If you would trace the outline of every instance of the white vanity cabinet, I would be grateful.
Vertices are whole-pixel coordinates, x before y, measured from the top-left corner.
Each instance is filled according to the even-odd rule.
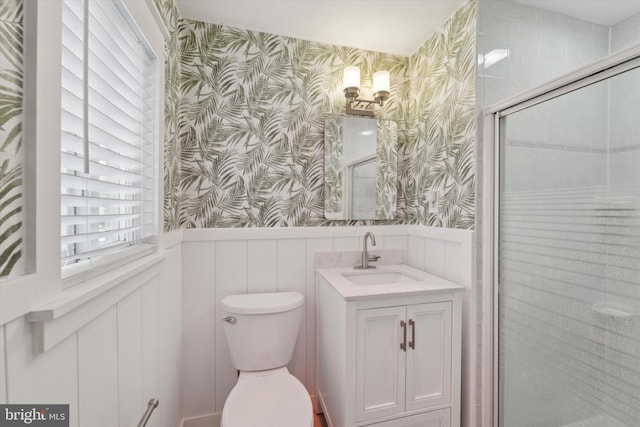
[[[444,281],[444,287],[432,287],[422,292],[392,292],[387,295],[364,295],[357,297],[345,298],[319,270],[317,277],[317,388],[316,392],[317,402],[330,427],[372,426],[381,427],[460,427],[461,340],[461,286]]]

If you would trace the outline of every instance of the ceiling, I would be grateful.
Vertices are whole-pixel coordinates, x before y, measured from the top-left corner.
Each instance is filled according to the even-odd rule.
[[[560,13],[587,21],[609,26],[613,25],[627,18],[640,12],[640,0],[514,0],[519,3]]]
[[[190,19],[261,31],[286,36],[406,56],[411,56],[466,0],[248,0],[175,0],[183,17]]]
[[[414,52],[467,0],[175,0],[184,18],[266,32],[286,36],[407,56]],[[515,0],[520,3],[569,15],[580,19],[605,25],[612,25],[630,16],[640,12],[640,0]]]

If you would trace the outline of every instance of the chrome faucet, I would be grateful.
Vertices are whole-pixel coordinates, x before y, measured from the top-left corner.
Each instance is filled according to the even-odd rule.
[[[374,262],[380,259],[380,255],[369,255],[367,247],[367,239],[370,238],[372,246],[376,246],[376,242],[375,237],[372,232],[368,232],[364,234],[363,243],[363,250],[362,254],[361,265],[356,266],[353,268],[358,270],[363,269],[375,269],[377,266],[370,266],[368,262]]]

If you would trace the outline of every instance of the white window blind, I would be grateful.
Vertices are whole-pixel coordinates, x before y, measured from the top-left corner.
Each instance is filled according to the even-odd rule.
[[[131,246],[152,242],[154,235],[154,116],[155,94],[154,56],[129,15],[119,1],[87,0],[63,0],[61,124],[61,257],[63,277],[104,264],[111,260],[129,256]]]

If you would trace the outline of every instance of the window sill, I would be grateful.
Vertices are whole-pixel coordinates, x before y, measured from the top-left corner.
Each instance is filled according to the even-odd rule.
[[[81,285],[68,289],[58,298],[31,311],[27,316],[27,321],[31,323],[34,354],[45,352],[60,342],[127,295],[148,282],[160,274],[160,266],[164,259],[164,254],[157,253],[137,260],[87,281]]]

